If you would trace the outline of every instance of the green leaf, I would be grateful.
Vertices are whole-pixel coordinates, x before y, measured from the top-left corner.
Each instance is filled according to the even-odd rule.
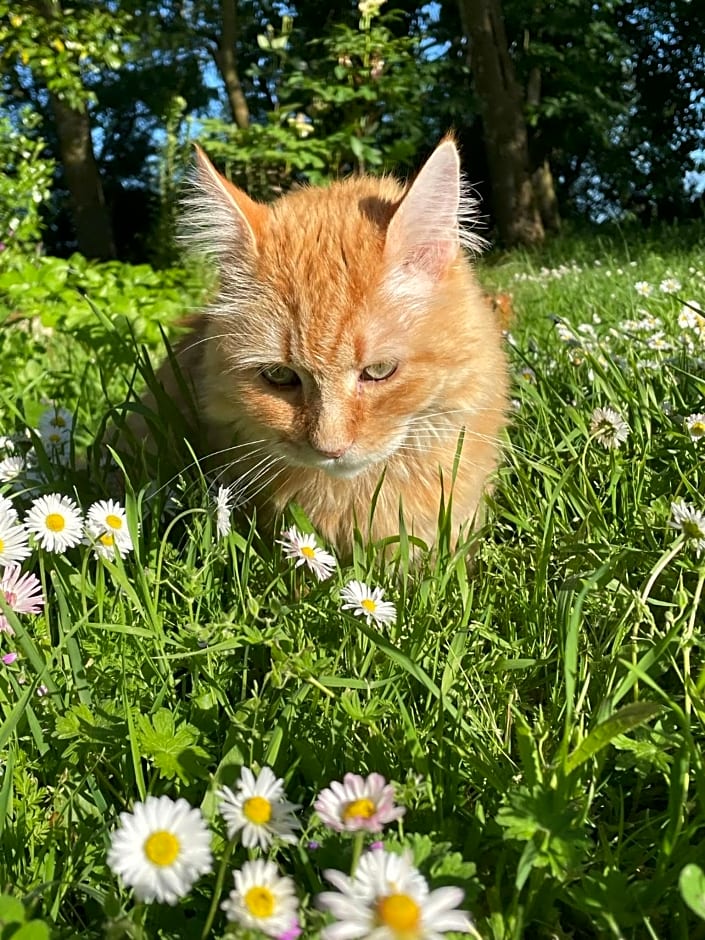
[[[570,773],[609,744],[616,737],[648,721],[662,710],[662,706],[653,702],[635,702],[623,707],[595,727],[566,759],[564,768],[566,773]]]
[[[2,894],[0,897],[0,927],[11,924],[24,923],[25,917],[25,911],[23,903],[17,898],[7,894]]]
[[[12,940],[50,940],[51,934],[48,926],[42,921],[34,920],[25,924],[12,934]]]
[[[185,722],[176,727],[171,713],[163,707],[155,713],[151,722],[148,717],[139,716],[137,722],[140,745],[143,755],[150,759],[163,777],[170,779],[177,777],[187,784],[205,773],[205,762],[208,758],[207,752],[197,744],[199,733],[195,727]]]
[[[699,866],[694,864],[688,864],[682,869],[679,879],[679,888],[684,901],[696,915],[705,921],[705,874]]]

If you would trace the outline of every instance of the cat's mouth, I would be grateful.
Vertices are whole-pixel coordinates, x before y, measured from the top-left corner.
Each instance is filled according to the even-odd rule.
[[[367,470],[374,464],[378,462],[376,458],[358,456],[348,453],[336,458],[326,457],[309,448],[289,448],[287,458],[289,463],[293,466],[322,471],[332,478],[339,479],[352,479]]]

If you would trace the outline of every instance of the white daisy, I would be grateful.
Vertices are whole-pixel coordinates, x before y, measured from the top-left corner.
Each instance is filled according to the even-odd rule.
[[[71,498],[57,494],[52,494],[35,499],[27,515],[25,523],[27,529],[34,534],[41,547],[50,552],[61,553],[79,544],[83,535],[83,517],[77,505]]]
[[[537,385],[536,375],[535,371],[529,366],[525,366],[518,372],[518,378],[527,383],[533,385]]]
[[[158,797],[148,796],[144,803],[136,803],[132,813],[124,812],[120,814],[120,827],[113,832],[106,864],[133,890],[138,900],[147,902],[158,901],[172,905],[187,894],[196,880],[212,870],[212,856],[210,846],[210,833],[199,809],[193,808],[184,798],[174,801],[167,796]]]
[[[245,862],[241,869],[233,872],[234,888],[230,893],[228,899],[221,904],[221,909],[225,910],[228,921],[239,923],[242,927],[256,929],[270,937],[279,937],[289,931],[293,922],[297,918],[298,903],[295,892],[295,885],[291,878],[280,875],[274,862],[259,859]]]
[[[0,494],[0,515],[5,514],[16,521],[18,520],[17,512],[12,501],[8,498]]]
[[[231,486],[219,486],[215,500],[216,522],[216,532],[218,538],[224,538],[231,532],[232,528],[231,514],[234,500],[233,491]]]
[[[648,297],[652,295],[653,291],[652,285],[645,281],[637,281],[634,286],[636,291],[640,296],[644,297]]]
[[[661,281],[659,288],[661,292],[669,294],[678,292],[681,288],[681,282],[677,279],[673,277],[667,277]]]
[[[57,406],[53,406],[46,410],[40,417],[38,425],[38,430],[44,444],[50,446],[61,447],[69,441],[73,425],[73,416],[68,410]]]
[[[10,456],[0,460],[0,482],[10,482],[16,479],[23,470],[25,465],[23,457],[19,456]]]
[[[618,449],[629,435],[631,429],[619,413],[610,408],[598,408],[593,411],[590,422],[590,432],[594,439],[607,449]]]
[[[355,616],[364,616],[368,624],[374,623],[381,625],[396,621],[396,609],[394,603],[382,600],[384,592],[382,588],[378,587],[371,589],[362,581],[352,580],[341,590],[342,610],[351,610]]]
[[[671,504],[671,519],[668,525],[679,530],[692,542],[698,556],[705,551],[705,513],[696,509],[681,499]]]
[[[250,768],[243,767],[237,786],[237,793],[225,786],[218,790],[217,794],[220,798],[219,809],[227,824],[228,835],[231,840],[241,831],[242,843],[247,849],[258,845],[266,850],[275,837],[287,843],[295,844],[297,840],[294,830],[301,827],[294,813],[298,806],[286,801],[283,781],[275,776],[271,768],[264,766],[256,779]]]
[[[13,455],[15,452],[15,443],[11,437],[0,434],[0,456]]]
[[[693,329],[697,327],[700,316],[698,312],[701,306],[695,301],[690,301],[683,304],[680,311],[677,322],[681,329]]]
[[[692,414],[686,418],[686,425],[692,440],[699,441],[705,439],[705,414],[697,413],[699,414]]]
[[[116,553],[123,557],[133,549],[133,542],[128,529],[125,510],[117,501],[111,499],[95,502],[89,509],[87,514],[86,531],[87,537],[94,550],[95,557],[114,558]]]
[[[325,870],[325,877],[338,891],[321,893],[317,898],[319,906],[332,914],[336,921],[321,932],[321,940],[353,940],[357,938],[373,938],[377,940],[442,940],[442,935],[450,931],[470,933],[473,929],[470,917],[466,912],[457,909],[465,894],[459,887],[442,887],[431,892],[425,879],[411,863],[410,852],[398,855],[381,850],[373,850],[362,855],[353,878],[337,870]]]
[[[19,562],[28,557],[31,553],[25,528],[19,521],[14,508],[11,503],[9,507],[0,506],[0,566],[10,565]],[[3,502],[8,503],[8,499]]]
[[[284,547],[285,558],[296,559],[295,568],[305,564],[316,576],[321,581],[331,576],[332,571],[336,564],[334,556],[317,546],[314,534],[303,534],[293,525],[282,533],[282,538],[276,541]]]
[[[657,351],[671,351],[673,348],[673,344],[668,341],[663,332],[659,331],[652,334],[647,341],[647,346],[651,349]]]
[[[314,804],[314,809],[325,825],[336,831],[365,831],[377,833],[381,832],[384,826],[402,817],[406,808],[394,805],[394,787],[386,782],[385,778],[377,773],[371,773],[367,778],[351,773],[346,773],[343,782],[335,781],[319,794]]]

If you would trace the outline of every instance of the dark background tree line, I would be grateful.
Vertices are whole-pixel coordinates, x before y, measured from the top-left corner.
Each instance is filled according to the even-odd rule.
[[[168,262],[172,259],[174,214],[180,181],[189,161],[189,140],[198,139],[231,178],[257,198],[270,199],[297,182],[318,182],[350,172],[396,169],[410,174],[446,130],[453,127],[462,146],[467,177],[477,185],[496,237],[506,245],[538,243],[564,219],[619,219],[648,223],[702,217],[703,197],[690,183],[697,178],[699,148],[704,148],[705,4],[679,0],[460,0],[418,6],[411,0],[349,3],[300,0],[292,5],[264,0],[129,0],[101,3],[90,0],[27,0],[23,5],[0,0],[0,112],[10,124],[24,120],[56,166],[52,196],[44,208],[46,250],[59,254],[77,249],[90,257]],[[19,157],[0,153],[7,176],[20,173]]]

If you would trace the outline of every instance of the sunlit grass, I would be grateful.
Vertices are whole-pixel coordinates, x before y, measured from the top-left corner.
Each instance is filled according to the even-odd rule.
[[[489,259],[480,270],[483,284],[512,294],[511,352],[515,406],[504,457],[470,574],[462,553],[446,549],[414,569],[404,537],[391,566],[360,544],[353,563],[321,581],[283,557],[283,549],[244,518],[223,539],[217,536],[213,486],[196,474],[167,483],[134,479],[121,495],[134,548],[125,558],[98,562],[87,545],[58,556],[39,551],[22,566],[39,576],[47,601],[45,614],[14,616],[15,636],[1,635],[2,654],[16,650],[18,659],[0,667],[0,832],[2,884],[60,936],[110,936],[199,937],[212,909],[215,876],[202,877],[178,907],[137,905],[106,866],[106,854],[118,814],[150,794],[186,798],[212,824],[216,868],[228,843],[214,791],[233,784],[242,766],[273,766],[305,821],[300,844],[276,850],[281,870],[295,878],[304,908],[304,937],[316,938],[325,920],[310,901],[324,887],[323,870],[350,866],[354,845],[310,820],[314,795],[347,772],[379,772],[393,781],[407,814],[384,843],[407,845],[432,885],[459,884],[482,937],[697,937],[698,921],[678,886],[684,867],[704,864],[702,601],[705,560],[669,521],[676,498],[705,511],[704,442],[691,437],[685,418],[705,411],[705,334],[678,325],[683,301],[705,304],[703,248],[675,235],[659,243],[563,241],[538,254]],[[71,495],[85,510],[114,484],[80,459],[109,407],[139,375],[127,331],[106,320],[112,298],[96,298],[97,322],[77,336],[60,325],[50,337],[4,326],[0,351],[0,435],[36,427],[47,399],[77,415],[72,451],[63,467],[38,446],[39,489]],[[342,608],[340,591],[352,578],[382,588],[398,614],[383,630]],[[618,449],[603,448],[589,429],[595,408],[618,411],[630,432]],[[24,514],[36,494],[7,483],[0,486]],[[229,870],[248,857],[237,846],[224,874],[223,900],[232,885]],[[225,918],[215,910],[212,937],[224,936]],[[659,289],[668,276],[682,284],[675,295]],[[654,286],[648,299],[634,289],[639,280]],[[633,326],[649,316],[661,319],[658,326]]]

